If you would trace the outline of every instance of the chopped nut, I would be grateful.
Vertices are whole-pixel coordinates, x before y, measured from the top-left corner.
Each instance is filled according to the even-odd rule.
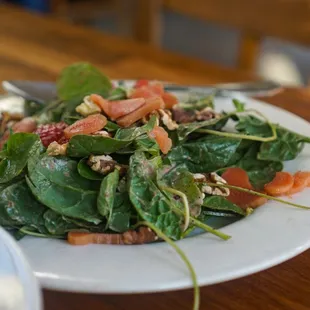
[[[51,143],[50,143],[47,149],[47,154],[50,156],[66,155],[66,152],[68,143],[63,144],[59,144],[55,141]]]
[[[110,137],[112,136],[110,133],[104,130],[100,130],[102,131],[98,131],[92,134],[93,135],[99,136]]]
[[[179,127],[177,123],[172,119],[172,115],[170,111],[168,110],[160,109],[158,110],[160,117],[160,118],[163,124],[170,130],[174,130],[178,128]]]
[[[209,174],[203,174],[197,173],[193,175],[195,181],[199,183],[205,183],[203,182],[210,183],[223,184],[227,184],[227,183],[224,179],[214,172],[213,172]],[[223,197],[229,196],[230,192],[231,191],[227,188],[223,187],[216,187],[210,186],[208,184],[202,185],[201,189],[202,193],[210,195],[225,196]]]
[[[92,114],[99,113],[101,112],[101,110],[90,98],[90,96],[86,96],[83,100],[84,100],[83,103],[82,103],[76,107],[75,111],[85,117]]]
[[[177,105],[175,105],[172,110],[173,115],[173,119],[178,123],[180,123],[182,124],[194,122],[196,118],[195,112],[196,111],[192,110],[187,111],[181,108],[178,108]]]
[[[204,121],[209,120],[215,118],[215,114],[214,110],[210,107],[207,107],[200,111],[195,111],[196,116],[196,120],[199,121]]]
[[[98,155],[100,156],[91,155],[88,160],[88,164],[91,168],[94,171],[102,174],[105,175],[113,171],[114,171],[116,164],[117,164],[116,161],[114,161],[112,157],[108,155]]]
[[[194,180],[197,182],[206,182],[207,179],[205,175],[200,173],[195,173],[194,175],[193,173]]]

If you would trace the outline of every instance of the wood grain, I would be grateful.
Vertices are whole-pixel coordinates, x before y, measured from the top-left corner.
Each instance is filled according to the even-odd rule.
[[[54,80],[62,67],[74,61],[86,60],[94,63],[114,78],[152,78],[175,81],[181,83],[210,83],[249,80],[256,78],[246,73],[216,66],[163,51],[130,41],[103,34],[89,29],[77,27],[53,20],[31,15],[20,11],[15,8],[0,6],[0,13],[0,79]],[[251,276],[225,283],[202,288],[202,310],[303,310],[310,309],[310,250],[303,254],[289,261],[278,266]],[[148,309],[169,310],[174,309],[183,310],[191,309],[192,301],[192,290],[154,294],[132,295],[98,295],[63,293],[50,291],[44,291],[45,310],[83,310],[87,309],[96,310],[113,310]],[[310,91],[306,89],[291,88],[271,98],[262,98],[267,101],[297,114],[310,121]],[[207,261],[206,268],[212,268]]]

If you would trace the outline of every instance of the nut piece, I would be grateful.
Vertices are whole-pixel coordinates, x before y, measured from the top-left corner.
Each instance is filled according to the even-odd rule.
[[[200,111],[195,111],[196,116],[196,120],[199,121],[204,121],[209,120],[215,118],[216,118],[216,114],[214,110],[210,107],[207,107]]]
[[[85,117],[92,114],[100,113],[101,111],[101,110],[90,98],[90,96],[85,96],[82,103],[76,107],[75,111]]]
[[[205,183],[203,182],[210,183],[223,184],[227,184],[227,183],[224,179],[214,172],[207,174],[203,174],[197,173],[192,176],[194,176],[194,180],[199,183]],[[229,196],[230,192],[229,188],[221,187],[216,187],[210,186],[206,184],[207,185],[202,185],[201,189],[203,193],[211,195],[221,196],[225,197]]]
[[[92,134],[93,135],[107,137],[111,137],[112,135],[108,132],[104,130],[99,130],[101,131],[98,131]]]
[[[68,143],[62,144],[60,144],[55,141],[51,143],[50,143],[47,149],[47,154],[50,156],[66,155],[66,152]]]
[[[165,109],[159,109],[158,112],[160,116],[160,119],[165,126],[170,130],[174,130],[178,128],[179,127],[177,123],[172,119],[172,114],[170,110]]]
[[[114,161],[112,157],[108,155],[98,155],[100,156],[91,155],[88,160],[88,164],[92,170],[101,174],[105,175],[113,171],[114,171],[115,167],[117,163],[118,162]]]

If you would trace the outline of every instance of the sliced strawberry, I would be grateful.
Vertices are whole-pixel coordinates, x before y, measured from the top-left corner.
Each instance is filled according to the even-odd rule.
[[[65,137],[70,138],[75,135],[82,134],[90,134],[100,130],[107,124],[107,120],[106,117],[101,114],[94,114],[82,119],[77,121],[73,124],[65,129],[64,132]]]

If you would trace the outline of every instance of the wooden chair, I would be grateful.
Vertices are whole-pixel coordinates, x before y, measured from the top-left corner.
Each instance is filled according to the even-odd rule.
[[[260,48],[260,44],[263,38],[269,36],[304,45],[310,45],[310,0],[189,0],[136,0],[137,7],[136,14],[133,20],[134,37],[138,40],[153,44],[159,44],[160,40],[161,18],[161,13],[164,8],[173,11],[192,17],[211,22],[236,28],[240,30],[242,34],[239,51],[238,60],[238,67],[243,70],[254,71],[255,63]]]

